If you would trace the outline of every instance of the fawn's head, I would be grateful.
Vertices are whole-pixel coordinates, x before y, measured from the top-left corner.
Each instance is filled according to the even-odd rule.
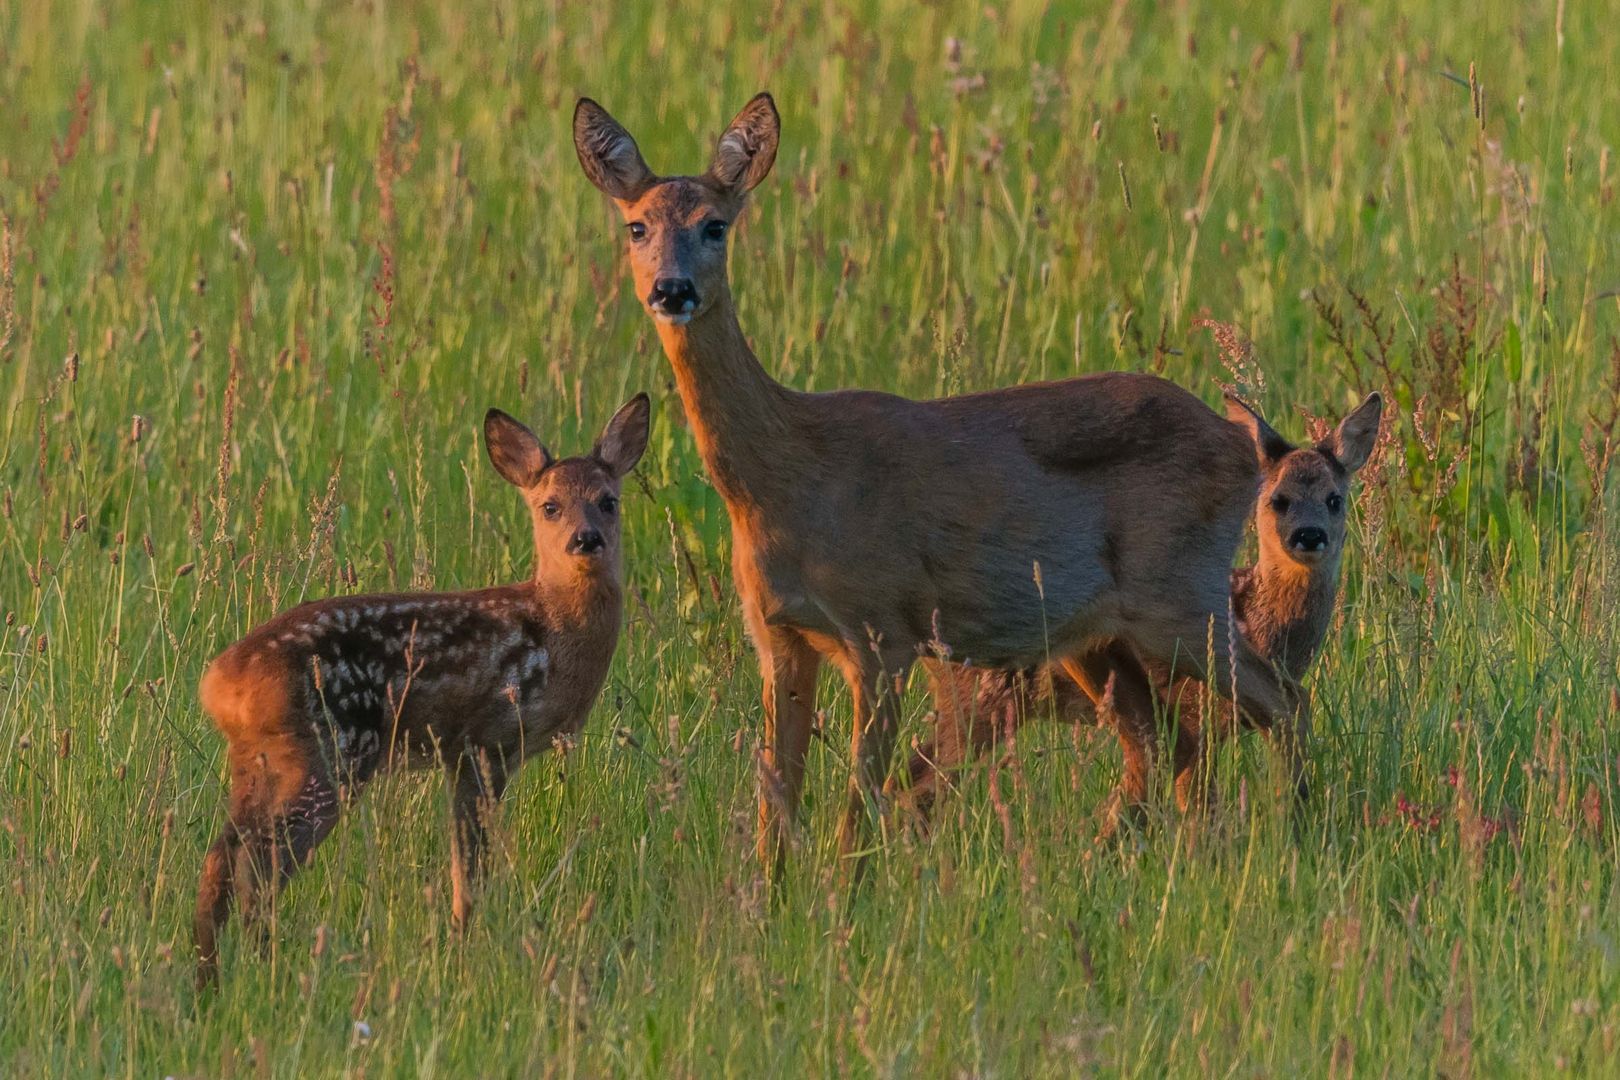
[[[721,135],[707,172],[697,176],[658,177],[647,167],[632,136],[595,102],[583,97],[576,105],[573,124],[575,148],[587,178],[616,202],[626,222],[633,275],[638,296],[654,319],[679,326],[702,315],[727,293],[726,240],[732,224],[742,209],[746,194],[769,174],[777,152],[780,123],[772,98],[762,92],[748,103]]]
[[[1331,434],[1313,447],[1295,448],[1246,404],[1229,395],[1226,400],[1228,417],[1249,431],[1257,450],[1262,476],[1255,517],[1256,527],[1264,558],[1289,560],[1309,570],[1319,565],[1336,566],[1342,553],[1346,527],[1346,511],[1351,477],[1365,464],[1377,440],[1382,406],[1381,396],[1375,392],[1345,418]]]
[[[636,395],[613,415],[589,455],[556,460],[528,427],[496,408],[487,411],[484,428],[489,458],[499,474],[522,491],[533,520],[537,581],[570,580],[576,577],[618,572],[620,545],[619,495],[622,480],[640,460],[648,441],[650,404],[646,393]]]

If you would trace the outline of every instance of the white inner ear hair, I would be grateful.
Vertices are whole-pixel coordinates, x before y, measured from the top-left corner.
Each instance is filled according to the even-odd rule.
[[[746,131],[737,129],[726,132],[718,144],[716,156],[717,172],[722,180],[733,182],[739,179],[748,166],[757,149]]]
[[[630,180],[641,171],[638,166],[639,154],[633,139],[621,129],[603,127],[592,131],[589,136],[592,154],[605,168],[611,170],[619,179]]]

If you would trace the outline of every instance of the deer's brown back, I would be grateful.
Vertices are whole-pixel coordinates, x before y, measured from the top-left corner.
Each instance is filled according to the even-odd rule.
[[[860,637],[862,627],[920,642],[939,634],[957,657],[995,665],[1033,661],[1167,603],[1224,605],[1228,568],[1258,481],[1248,437],[1185,390],[1151,376],[1113,373],[925,402],[860,391],[794,396],[790,431],[772,453],[779,467],[732,502],[740,579],[786,621],[831,634]]]
[[[554,686],[552,655],[555,645],[533,586],[521,585],[467,593],[374,595],[321,601],[296,607],[267,622],[222,653],[207,670],[201,687],[204,706],[232,743],[279,738],[315,739],[362,773],[371,771],[392,751],[419,762],[470,745],[521,757],[535,750],[558,726],[584,719],[575,702],[592,700],[606,671],[572,670]],[[599,652],[611,658],[611,641]]]

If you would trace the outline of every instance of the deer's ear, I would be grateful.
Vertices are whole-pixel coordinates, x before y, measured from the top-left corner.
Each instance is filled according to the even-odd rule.
[[[773,100],[768,93],[760,93],[753,98],[731,122],[721,136],[708,171],[710,177],[722,186],[739,194],[750,190],[759,184],[771,170],[777,152],[780,130],[780,120]]]
[[[484,431],[488,455],[497,472],[511,484],[526,490],[534,486],[546,468],[553,463],[553,458],[530,429],[501,410],[492,408],[485,414]]]
[[[1258,459],[1262,467],[1267,467],[1279,461],[1295,448],[1278,433],[1253,409],[1232,394],[1225,394],[1226,411],[1228,419],[1242,427],[1248,432],[1256,448]]]
[[[634,201],[656,182],[656,177],[645,163],[633,138],[605,109],[589,98],[579,98],[573,120],[573,136],[576,152],[585,175],[599,189],[617,201]]]
[[[1353,473],[1361,469],[1367,462],[1377,442],[1381,422],[1382,396],[1376,391],[1369,394],[1362,404],[1344,418],[1332,434],[1324,441],[1323,448],[1330,451],[1349,473]]]
[[[624,404],[607,423],[593,450],[593,455],[609,469],[617,479],[631,472],[642,456],[648,443],[650,421],[650,401],[646,393],[640,393]]]

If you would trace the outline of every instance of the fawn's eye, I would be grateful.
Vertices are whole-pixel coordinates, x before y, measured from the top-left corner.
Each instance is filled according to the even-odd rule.
[[[606,495],[601,498],[598,503],[599,509],[604,513],[610,515],[614,514],[618,507],[618,500],[614,496]]]
[[[711,220],[705,224],[703,231],[706,238],[712,241],[719,241],[724,239],[727,227],[727,223],[721,220]]]
[[[1277,513],[1286,513],[1292,503],[1289,498],[1280,494],[1272,496],[1270,503],[1271,509]]]
[[[1335,493],[1329,495],[1326,500],[1327,509],[1332,513],[1336,515],[1343,509],[1343,498]]]
[[[541,510],[547,520],[554,520],[559,516],[561,509],[558,503],[552,500],[548,500],[542,504]]]
[[[647,230],[644,223],[637,221],[628,224],[628,230],[631,240],[637,242],[644,240],[647,234]]]

